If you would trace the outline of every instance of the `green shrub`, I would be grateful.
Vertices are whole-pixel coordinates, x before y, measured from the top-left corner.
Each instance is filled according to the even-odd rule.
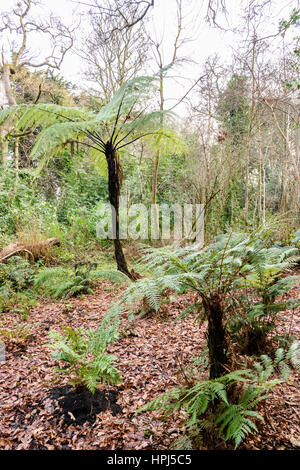
[[[33,277],[34,269],[27,260],[18,256],[15,256],[8,259],[6,263],[0,263],[0,288],[6,286],[19,291],[24,289],[32,285],[33,281]]]

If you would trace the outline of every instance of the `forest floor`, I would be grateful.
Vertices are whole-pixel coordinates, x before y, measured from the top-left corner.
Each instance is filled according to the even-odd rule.
[[[206,344],[205,334],[206,324],[199,325],[190,320],[179,320],[175,325],[174,318],[191,302],[191,295],[182,295],[175,298],[156,315],[148,315],[129,324],[126,315],[122,318],[120,339],[108,348],[108,352],[117,356],[117,367],[123,377],[123,384],[115,387],[102,387],[97,394],[101,407],[94,406],[89,422],[82,418],[81,410],[74,408],[70,412],[60,396],[69,391],[64,380],[55,381],[54,366],[48,342],[49,329],[60,329],[62,325],[76,327],[95,328],[120,290],[101,282],[93,295],[57,302],[44,302],[32,308],[27,321],[31,326],[31,342],[24,348],[9,348],[6,362],[0,365],[0,449],[92,449],[159,450],[170,449],[185,432],[179,415],[164,419],[157,413],[134,414],[140,407],[167,390],[183,382],[182,369],[187,367],[194,356],[200,356]],[[300,449],[299,412],[300,395],[299,372],[293,372],[288,383],[283,383],[271,390],[269,398],[260,410],[265,419],[265,423],[258,423],[259,433],[252,435],[241,445],[241,449]],[[299,339],[300,329],[300,307],[291,319],[291,312],[283,312],[278,318],[278,326],[283,333],[288,331]],[[11,327],[21,320],[18,314],[6,314],[2,320],[2,327]],[[300,283],[290,291],[290,297],[300,297]],[[216,449],[233,448],[219,440]]]

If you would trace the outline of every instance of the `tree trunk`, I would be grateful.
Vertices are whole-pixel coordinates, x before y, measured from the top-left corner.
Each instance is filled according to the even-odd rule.
[[[17,193],[19,178],[19,137],[17,137],[15,138],[14,155],[14,160],[16,173],[15,176],[15,181],[13,193],[15,199]]]
[[[226,352],[227,350],[227,345],[225,335],[225,330],[223,324],[223,310],[220,297],[218,294],[212,297],[203,299],[203,303],[208,320],[208,346],[209,352],[210,374],[210,379],[215,379],[225,374],[226,372],[225,366],[227,362]]]
[[[158,176],[160,160],[161,153],[159,148],[158,148],[155,156],[155,160],[153,173],[152,188],[152,202],[154,209],[154,233],[159,235],[159,213],[157,205],[157,190]],[[159,64],[160,70],[160,85],[159,89],[160,97],[160,111],[164,111],[164,76],[162,71],[163,67],[161,59]],[[160,123],[163,127],[163,120],[161,116]]]
[[[9,64],[3,64],[2,76],[0,82],[0,107],[4,109],[5,108],[16,104],[16,101],[13,95],[13,92],[10,85],[10,68]],[[8,142],[6,138],[11,126],[10,122],[5,125],[0,126],[0,159],[4,163],[6,163],[9,157],[9,153]]]
[[[156,237],[156,234],[159,234],[159,213],[157,205],[157,189],[158,173],[160,157],[160,149],[158,149],[156,153],[154,170],[153,174],[152,187],[152,202],[154,213],[154,225],[153,230]]]
[[[246,173],[245,178],[245,225],[248,226],[249,197],[249,169],[251,157],[251,138],[253,129],[255,106],[255,88],[256,84],[254,76],[255,68],[255,59],[257,39],[256,38],[256,32],[253,39],[252,51],[251,70],[252,77],[251,102],[248,131],[247,140],[246,162],[245,163],[246,167],[245,169]]]
[[[115,256],[118,269],[120,271],[127,275],[130,279],[134,279],[133,274],[129,272],[127,264],[120,239],[119,205],[120,192],[122,181],[122,171],[119,160],[119,157],[111,141],[107,141],[105,148],[105,155],[108,167],[108,184],[109,200],[114,209],[112,209],[112,221],[114,240],[114,244]]]
[[[8,161],[9,155],[9,151],[8,142],[9,141],[5,140],[7,132],[5,127],[1,126],[0,129],[0,164],[2,160],[2,162],[5,163]]]
[[[152,187],[152,204],[156,204],[157,200],[157,189],[158,173],[160,157],[160,149],[158,149],[156,153],[155,160],[154,168],[153,172]]]

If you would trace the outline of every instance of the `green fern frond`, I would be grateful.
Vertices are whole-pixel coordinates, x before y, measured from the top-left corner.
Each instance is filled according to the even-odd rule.
[[[138,105],[151,96],[155,90],[155,82],[158,80],[153,77],[145,76],[141,76],[128,81],[120,87],[111,100],[106,106],[104,106],[96,116],[96,120],[104,122],[114,121],[115,118],[118,113],[121,115],[127,114],[130,112],[134,105]]]
[[[53,280],[58,279],[62,279],[69,275],[70,271],[64,268],[59,266],[59,267],[41,269],[35,276],[34,283],[35,287],[38,287],[45,283],[49,282],[53,282]]]
[[[111,282],[123,284],[125,283],[127,284],[131,284],[132,282],[128,277],[128,276],[124,274],[120,271],[114,270],[101,270],[99,271],[95,271],[91,274],[91,278],[97,280],[103,279]]]
[[[80,121],[91,118],[93,114],[79,108],[73,107],[73,108],[52,104],[21,104],[8,107],[0,112],[0,125],[2,125],[9,121],[12,126],[16,129],[24,131],[33,130],[40,126],[49,126],[58,122],[73,121]]]
[[[74,386],[84,386],[93,393],[94,393],[99,383],[115,385],[121,381],[121,377],[114,365],[116,361],[115,357],[106,353],[107,345],[114,342],[118,336],[118,330],[117,332],[119,318],[116,317],[108,319],[112,322],[108,326],[107,319],[102,320],[97,330],[85,330],[84,328],[74,329],[67,327],[63,327],[63,334],[51,329],[49,336],[51,342],[48,346],[54,350],[53,355],[53,359],[64,363],[63,367],[55,370],[59,375],[63,374],[69,377],[69,383]]]
[[[290,361],[291,362],[293,366],[300,369],[300,342],[298,341],[294,341],[289,348],[286,354],[286,361]]]
[[[45,268],[39,271],[35,278],[34,286],[37,288],[44,287],[44,291],[52,295],[54,299],[75,296],[79,294],[91,294],[94,292],[91,288],[93,284],[92,278],[90,277],[90,273],[86,275],[86,277],[75,275],[68,269],[60,267],[53,268]]]
[[[31,152],[31,158],[41,161],[37,169],[37,174],[49,160],[53,156],[62,148],[62,145],[69,141],[74,141],[84,142],[87,136],[87,132],[91,132],[95,130],[99,130],[99,124],[92,120],[87,121],[71,122],[64,122],[56,123],[43,129],[40,133]],[[97,152],[101,152],[100,147]]]

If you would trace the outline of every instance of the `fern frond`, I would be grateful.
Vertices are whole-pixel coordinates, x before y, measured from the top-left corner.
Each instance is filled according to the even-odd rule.
[[[41,269],[35,276],[34,281],[34,287],[38,287],[45,283],[52,282],[56,279],[63,279],[67,276],[69,275],[70,271],[60,266],[57,266],[59,267]]]
[[[146,99],[150,97],[155,89],[155,82],[157,81],[154,77],[142,76],[130,80],[122,85],[114,95],[110,102],[106,106],[102,107],[98,114],[96,116],[96,120],[100,122],[113,122],[118,114],[121,115],[127,115],[135,105],[138,105]]]
[[[126,283],[126,284],[130,284],[133,282],[128,278],[129,277],[120,271],[114,270],[101,270],[99,271],[95,271],[91,274],[91,278],[97,280],[103,279],[111,282],[123,284]]]
[[[69,376],[69,383],[74,386],[83,385],[89,390],[94,393],[99,383],[115,385],[121,381],[121,377],[114,365],[116,361],[115,357],[106,353],[107,345],[115,341],[118,336],[117,330],[119,318],[116,317],[108,319],[112,322],[108,325],[107,319],[103,319],[97,330],[85,330],[84,328],[74,329],[67,327],[63,327],[63,333],[51,330],[48,337],[53,341],[48,346],[54,350],[53,359],[64,362],[64,366],[56,370],[58,374],[63,374]]]
[[[12,126],[16,129],[24,131],[31,129],[33,130],[40,126],[48,126],[58,122],[73,121],[80,121],[91,118],[93,114],[79,108],[73,107],[73,108],[52,104],[21,104],[8,107],[0,112],[0,125],[3,125],[4,123],[9,121]]]

